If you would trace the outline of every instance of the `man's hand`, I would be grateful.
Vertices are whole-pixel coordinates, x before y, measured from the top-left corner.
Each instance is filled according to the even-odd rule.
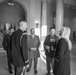
[[[45,47],[47,50],[51,49],[49,48],[51,47],[46,45]]]
[[[46,45],[45,44],[46,51],[47,49],[49,53],[50,46]]]
[[[31,50],[34,50],[34,48],[31,48]]]
[[[35,51],[38,49],[35,47],[34,50]]]

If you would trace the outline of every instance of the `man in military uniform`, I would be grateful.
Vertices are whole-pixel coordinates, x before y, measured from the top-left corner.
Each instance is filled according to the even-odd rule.
[[[50,29],[50,34],[46,36],[46,38],[44,42],[44,46],[46,58],[47,67],[47,71],[48,71],[46,75],[50,75],[50,71],[53,72],[54,59],[56,48],[57,43],[58,39],[58,38],[55,34],[55,29],[56,28],[52,27]]]
[[[24,36],[23,34],[25,30],[26,32],[27,26],[27,22],[23,20],[20,20],[19,23],[19,29],[14,32],[11,37],[11,45],[12,55],[13,63],[12,63],[14,66],[15,75],[20,75],[24,72],[23,71],[24,66],[26,66],[28,61],[28,52],[27,48],[28,50],[27,45],[27,35]]]

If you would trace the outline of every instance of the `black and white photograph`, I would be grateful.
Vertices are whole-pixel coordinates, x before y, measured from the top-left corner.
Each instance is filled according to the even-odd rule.
[[[76,75],[76,0],[0,0],[0,75]]]

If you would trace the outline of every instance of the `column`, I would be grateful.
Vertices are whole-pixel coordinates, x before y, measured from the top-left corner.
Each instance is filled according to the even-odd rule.
[[[45,38],[47,34],[47,0],[41,0],[41,49],[44,50],[43,47],[43,43]]]
[[[59,32],[63,25],[64,21],[64,0],[56,0],[56,31],[58,36],[59,34]]]
[[[40,49],[41,51],[40,50],[42,60],[46,63],[46,59],[45,61],[46,56],[45,56],[43,44],[46,36],[47,34],[47,0],[41,0],[41,21],[40,19],[41,23],[41,28],[40,26],[41,30],[41,44]]]
[[[47,0],[42,0],[42,16],[41,14],[42,18],[42,22],[41,26],[42,30],[40,31],[42,31],[41,36],[43,37],[47,35]],[[45,28],[45,29],[44,30],[44,28]]]
[[[47,25],[47,0],[42,0],[42,25]]]

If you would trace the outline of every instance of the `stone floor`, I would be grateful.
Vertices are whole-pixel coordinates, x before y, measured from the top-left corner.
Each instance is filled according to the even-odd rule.
[[[2,50],[0,50],[0,75],[10,75],[8,72],[7,63],[6,52]],[[37,68],[38,70],[38,74],[36,75],[46,75],[47,71],[46,70],[46,65],[44,61],[46,60],[44,59],[45,57],[42,58],[41,56],[38,60],[38,64]],[[76,47],[74,47],[71,52],[70,57],[71,55],[71,63],[70,61],[71,67],[71,71],[72,75],[76,75]],[[31,71],[27,73],[24,74],[26,75],[35,75],[34,72],[33,67],[32,65]],[[42,54],[44,54],[43,51]],[[13,75],[15,74],[10,74]],[[33,66],[33,63],[32,64]]]
[[[0,52],[0,75],[15,75],[13,74],[9,74],[8,72],[7,63],[6,52]],[[38,74],[36,75],[45,75],[47,71],[46,70],[46,66],[44,62],[40,57],[38,60],[38,64],[37,68],[38,70]],[[33,68],[33,64],[32,62],[32,67],[30,71],[30,72],[24,74],[27,75],[35,75],[34,72]],[[12,67],[13,67],[13,66],[12,65]]]
[[[70,55],[71,59],[70,66],[71,64],[71,71],[72,75],[76,75],[76,46],[73,46],[73,48]]]

